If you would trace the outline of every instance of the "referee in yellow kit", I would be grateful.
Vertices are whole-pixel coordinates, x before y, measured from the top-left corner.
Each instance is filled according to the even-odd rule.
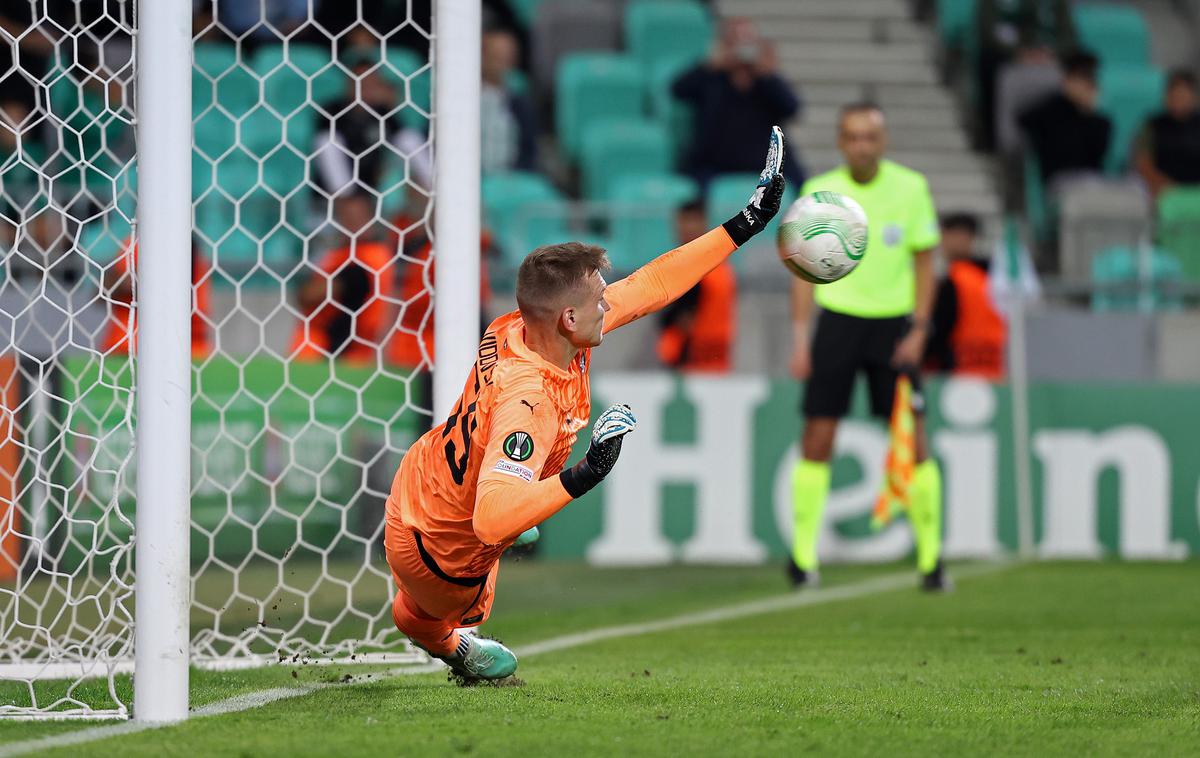
[[[930,458],[917,372],[929,332],[934,287],[933,250],[940,241],[936,214],[926,180],[921,174],[884,158],[887,137],[884,114],[878,106],[864,103],[845,106],[840,115],[838,143],[845,164],[804,183],[802,196],[817,191],[835,191],[853,198],[865,209],[869,223],[867,251],[854,272],[842,280],[819,286],[797,279],[793,289],[794,351],[791,370],[796,379],[807,380],[803,403],[804,426],[801,441],[801,458],[793,475],[794,543],[789,575],[796,586],[811,586],[817,582],[816,542],[832,476],[830,466],[838,422],[848,411],[855,380],[860,371],[867,379],[872,413],[886,420],[891,415],[896,379],[901,370],[914,377],[915,453],[916,464],[911,485],[909,517],[913,527],[922,588],[940,591],[949,588],[940,559],[941,519],[941,477],[936,462]],[[811,329],[814,301],[822,308],[814,333]]]

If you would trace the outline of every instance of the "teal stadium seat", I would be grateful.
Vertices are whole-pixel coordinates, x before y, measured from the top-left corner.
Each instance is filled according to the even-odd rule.
[[[710,228],[723,223],[744,208],[751,196],[758,180],[758,174],[743,173],[719,175],[710,182],[707,203],[707,213]],[[785,192],[780,212],[772,222],[755,238],[756,244],[760,244],[774,246],[780,220],[786,210],[795,199],[798,192],[797,188],[789,186]],[[748,256],[737,255],[734,259],[734,264],[740,268],[746,265]]]
[[[1104,64],[1138,64],[1145,65],[1150,63],[1150,34],[1145,19],[1139,10],[1128,5],[1111,3],[1090,3],[1075,6],[1073,10],[1074,21],[1080,45],[1096,54]]]
[[[585,128],[607,120],[636,118],[642,115],[645,77],[638,63],[631,57],[606,53],[575,53],[566,57],[557,69],[556,106],[556,129],[560,144],[570,159],[579,159]]]
[[[1183,272],[1179,262],[1175,257],[1161,250],[1155,249],[1151,251],[1151,262],[1149,300],[1143,303],[1143,296],[1136,285],[1141,278],[1139,255],[1129,247],[1115,246],[1104,249],[1092,258],[1092,281],[1102,287],[1092,296],[1092,308],[1096,311],[1122,311],[1148,309],[1157,311],[1182,309],[1183,304],[1180,295],[1162,287],[1163,283],[1175,283],[1183,280]],[[1125,285],[1118,290],[1115,285]],[[1106,290],[1104,284],[1113,288]]]
[[[687,0],[634,0],[627,7],[625,13],[625,37],[627,50],[649,73],[658,61],[682,59],[692,62],[702,59],[708,53],[713,37],[713,25],[708,11],[698,3]]]
[[[509,4],[518,19],[524,28],[529,29],[539,6],[546,0],[510,0]]]
[[[402,98],[406,98],[407,102],[400,111],[399,119],[406,126],[427,133],[432,105],[432,83],[433,75],[432,66],[427,66],[427,61],[411,49],[397,45],[388,45],[385,51],[385,57],[382,72],[397,88]]]
[[[1184,276],[1193,281],[1200,281],[1200,187],[1175,187],[1163,193],[1158,200],[1158,243],[1178,259]]]
[[[942,44],[948,48],[956,50],[964,50],[968,44],[967,40],[974,32],[977,10],[977,0],[937,0],[936,13],[936,27]]]
[[[500,244],[504,265],[514,270],[528,252],[539,245],[571,239],[567,224],[569,207],[563,195],[541,175],[523,172],[489,174],[483,177],[481,185],[482,204],[487,224]]]
[[[619,178],[630,175],[663,174],[671,171],[672,161],[666,128],[656,122],[645,120],[620,120],[589,124],[584,129],[580,160],[583,190],[586,199],[597,201],[615,200],[614,189]]]
[[[693,60],[686,58],[664,58],[656,61],[651,68],[648,81],[651,115],[667,128],[672,147],[672,153],[678,161],[683,150],[691,141],[694,117],[691,106],[685,102],[674,97],[671,89],[674,82],[684,71],[694,64]]]
[[[1113,130],[1105,166],[1110,173],[1121,173],[1128,165],[1133,141],[1145,120],[1161,108],[1165,82],[1164,72],[1152,66],[1133,64],[1111,64],[1102,67],[1099,77],[1099,107],[1112,120]]]
[[[263,92],[266,103],[284,115],[340,99],[348,92],[350,77],[333,62],[330,46],[324,46],[289,43],[286,47],[282,45],[271,45],[260,48],[253,57],[251,64],[253,71],[263,80]]]
[[[214,43],[197,44],[193,54],[193,105],[194,113],[214,104],[226,109],[230,114],[239,115],[249,110],[260,102],[259,81],[248,64],[239,62],[235,51],[232,46]]]
[[[620,272],[632,271],[658,255],[677,246],[674,217],[678,207],[697,198],[700,190],[692,179],[674,174],[657,175],[633,175],[620,177],[615,180],[613,190],[614,213],[611,227],[612,261],[615,269]],[[618,254],[624,256],[621,260],[613,256]]]

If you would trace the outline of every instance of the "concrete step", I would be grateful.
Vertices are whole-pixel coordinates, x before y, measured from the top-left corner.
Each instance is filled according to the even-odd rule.
[[[810,60],[801,64],[795,63],[784,68],[798,82],[810,81],[851,86],[867,83],[915,86],[937,86],[939,82],[938,74],[932,65],[925,62],[897,62],[885,63],[869,61]]]
[[[944,111],[957,110],[956,105],[950,95],[944,89],[931,84],[907,85],[903,84],[868,82],[833,82],[821,79],[812,72],[794,72],[788,69],[784,75],[797,90],[804,101],[810,108],[825,107],[838,108],[847,103],[868,100],[880,104],[887,114],[892,108],[907,109],[934,108]]]
[[[852,42],[882,44],[895,43],[917,43],[928,47],[933,39],[929,31],[906,20],[878,20],[831,18],[817,18],[809,19],[790,17],[771,18],[769,23],[761,26],[758,31],[764,36],[777,42]]]
[[[974,173],[983,176],[991,176],[991,167],[986,159],[976,154],[963,151],[895,150],[888,152],[889,159],[928,175],[937,174],[957,175]],[[835,149],[817,149],[805,150],[803,144],[799,144],[801,154],[810,173],[822,172],[833,168],[842,162],[841,154]]]
[[[888,141],[891,149],[903,151],[914,150],[970,151],[969,139],[963,130],[953,125],[942,125],[923,129],[903,128],[889,128]],[[836,147],[836,130],[831,126],[806,124],[798,128],[791,128],[788,133],[799,146],[806,149],[821,150]]]
[[[721,16],[748,16],[761,23],[772,18],[893,19],[907,20],[912,17],[905,0],[721,0],[716,4]]]
[[[880,44],[824,41],[780,44],[778,49],[781,65],[790,70],[804,70],[790,67],[797,66],[803,67],[816,63],[835,61],[843,63],[870,63],[874,65],[888,65],[896,63],[932,65],[932,55],[930,50],[919,43]]]
[[[987,217],[998,217],[1002,215],[1002,209],[999,197],[993,193],[985,194],[943,193],[935,189],[933,193],[935,208],[939,215],[956,212],[965,212]]]
[[[902,107],[889,108],[885,113],[887,123],[890,130],[934,128],[940,128],[959,124],[959,111],[952,107],[931,106],[922,108]],[[811,131],[815,128],[827,128],[831,134],[835,132],[840,120],[841,107],[824,104],[806,106],[801,115],[801,120],[794,125]]]

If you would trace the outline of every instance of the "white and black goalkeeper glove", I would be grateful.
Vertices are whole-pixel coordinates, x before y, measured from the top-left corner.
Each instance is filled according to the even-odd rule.
[[[735,244],[740,247],[753,236],[762,231],[780,209],[786,183],[781,172],[784,150],[784,140],[782,130],[777,126],[773,126],[765,167],[761,173],[758,184],[745,209],[723,224],[725,229]]]
[[[624,403],[611,406],[600,415],[593,428],[591,442],[585,457],[574,466],[560,473],[560,480],[567,491],[573,498],[578,498],[600,483],[613,468],[619,456],[624,436],[636,428],[637,423],[630,407]]]

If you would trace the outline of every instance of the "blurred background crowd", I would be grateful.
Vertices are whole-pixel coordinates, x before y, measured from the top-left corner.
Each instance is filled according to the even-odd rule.
[[[1177,0],[1072,3],[1065,0],[852,0],[784,6],[747,0],[485,0],[482,45],[483,319],[509,307],[516,265],[536,245],[575,238],[605,245],[619,274],[707,230],[744,204],[772,124],[784,124],[790,145],[785,169],[793,198],[804,178],[840,163],[836,142],[840,106],[865,99],[883,107],[889,131],[889,157],[927,174],[943,223],[942,270],[929,367],[953,371],[953,329],[984,321],[1002,337],[1009,295],[1015,288],[1037,304],[1029,349],[1034,372],[1050,378],[1200,379],[1200,357],[1187,350],[1200,302],[1200,106],[1196,75],[1200,3]],[[431,9],[429,0],[380,0],[362,5],[325,0],[197,1],[194,20],[194,353],[251,354],[409,366],[427,366],[432,356],[431,259]],[[0,245],[5,250],[0,300],[48,287],[95,305],[72,343],[121,352],[132,344],[131,222],[136,194],[131,1],[0,0],[0,201]],[[679,303],[601,359],[609,367],[782,373],[787,362],[787,280],[767,242],[716,271]]]

